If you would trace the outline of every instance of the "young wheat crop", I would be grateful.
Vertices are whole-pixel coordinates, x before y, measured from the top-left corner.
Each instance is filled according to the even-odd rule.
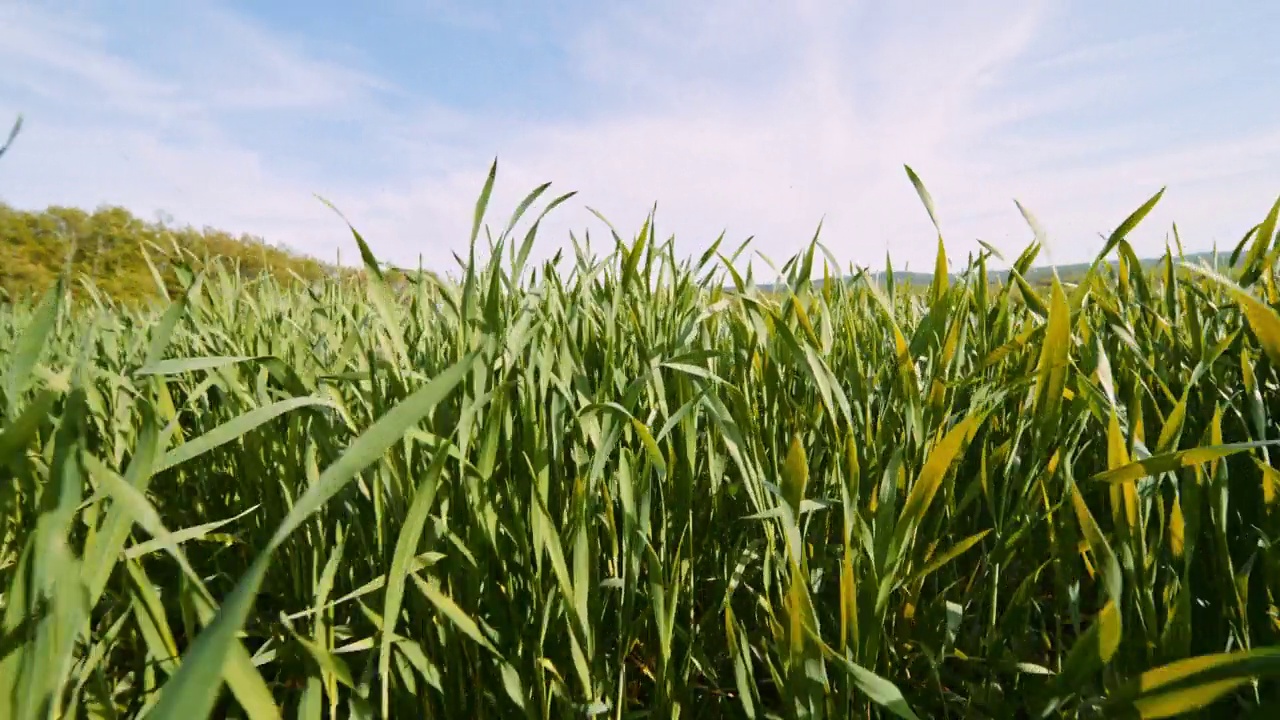
[[[583,247],[561,264],[527,262],[538,224],[522,217],[548,190],[538,188],[496,236],[480,236],[494,174],[477,204],[471,254],[457,283],[426,274],[393,288],[362,241],[364,279],[307,286],[246,277],[218,261],[182,275],[183,292],[150,311],[99,300],[71,308],[66,277],[37,304],[0,307],[0,705],[3,717],[229,717],[634,718],[846,718],[1168,717],[1190,709],[1230,718],[1280,700],[1267,678],[1280,668],[1280,509],[1275,420],[1280,414],[1280,328],[1275,207],[1237,249],[1230,277],[1189,267],[1175,250],[1147,272],[1125,239],[1159,195],[1119,226],[1083,279],[1039,290],[1022,280],[1041,249],[1037,241],[1013,262],[1012,282],[992,282],[986,251],[950,278],[941,237],[933,285],[908,289],[889,276],[841,276],[816,241],[780,269],[784,283],[762,291],[719,243],[696,260],[679,260],[650,224],[600,259]]]

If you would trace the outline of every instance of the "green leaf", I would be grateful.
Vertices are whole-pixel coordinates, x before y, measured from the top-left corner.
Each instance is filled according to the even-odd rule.
[[[19,415],[0,430],[0,467],[4,467],[15,461],[28,447],[35,438],[42,424],[47,420],[58,394],[50,390],[45,390],[40,392],[32,402],[28,404]],[[17,490],[11,484],[6,483],[7,487],[0,488],[0,498],[5,497],[5,493]]]
[[[495,158],[491,166],[481,193],[478,199],[475,207],[473,225],[470,238],[470,244],[473,245],[478,237],[487,206],[489,202],[496,179],[497,165],[497,159]]]
[[[1106,257],[1116,246],[1123,239],[1143,220],[1161,199],[1166,188],[1162,188],[1139,208],[1127,217],[1108,238],[1103,248],[1097,256],[1099,260]]]
[[[148,366],[154,365],[160,361],[171,340],[178,323],[186,313],[193,295],[198,292],[203,278],[202,274],[179,298],[171,302],[167,310],[153,330],[143,365]]]
[[[171,533],[171,542],[179,545],[189,541],[203,539],[216,530],[234,522],[258,510],[261,505],[254,505],[237,515],[227,518],[181,529]],[[164,542],[152,540],[131,546],[124,551],[125,558],[134,559],[164,549]]]
[[[1280,198],[1277,198],[1263,222],[1258,226],[1254,238],[1254,242],[1247,255],[1241,273],[1239,282],[1243,286],[1250,286],[1264,271],[1264,260],[1270,255],[1268,251],[1275,235],[1278,217],[1280,213]]]
[[[809,632],[810,639],[819,644],[824,656],[833,662],[848,675],[860,692],[873,702],[889,711],[893,715],[904,720],[920,720],[908,703],[900,690],[895,684],[854,662],[846,656],[838,654],[823,642],[813,633]]]
[[[904,166],[907,174],[918,194],[936,230],[941,233],[940,227],[937,218],[934,203],[932,198],[925,187],[922,181],[913,169],[909,166]]]
[[[462,633],[499,659],[503,659],[501,653],[481,631],[477,623],[448,596],[433,579],[423,580],[415,574],[410,576],[420,591],[427,600]]]
[[[410,566],[413,560],[439,486],[439,478],[452,446],[446,442],[441,442],[426,473],[416,490],[397,539],[390,568],[388,569],[382,616],[384,625],[380,643],[378,663],[379,675],[382,679],[381,706],[384,718],[389,714],[389,685],[391,681],[390,663],[394,634],[399,617],[406,579],[413,571]]]
[[[306,638],[299,635],[289,627],[292,640],[299,645],[316,664],[321,671],[331,675],[348,688],[354,688],[355,684],[349,668],[341,658]]]
[[[5,399],[8,404],[6,409],[9,417],[16,417],[19,406],[19,397],[29,384],[35,367],[53,329],[65,289],[65,280],[60,276],[52,288],[47,291],[13,350],[5,376]]]
[[[338,209],[335,205],[320,196],[316,197],[342,218],[357,243],[366,272],[367,296],[382,323],[384,334],[391,346],[390,350],[399,361],[401,366],[407,366],[409,362],[408,351],[404,341],[402,323],[398,305],[376,259],[364,238]]]
[[[298,397],[279,401],[268,406],[250,411],[220,425],[199,436],[177,446],[163,455],[154,470],[156,474],[189,461],[220,446],[235,440],[274,419],[289,412],[305,407],[322,406],[332,407],[331,401],[325,398],[315,397]]]
[[[1037,245],[1044,246],[1047,241],[1047,234],[1038,220],[1021,202],[1015,199],[1015,204],[1025,221],[1033,232],[1034,240]]]

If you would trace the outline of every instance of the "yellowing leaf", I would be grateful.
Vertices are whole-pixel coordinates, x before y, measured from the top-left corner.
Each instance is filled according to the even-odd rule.
[[[900,537],[904,534],[906,528],[915,526],[922,519],[947,472],[963,446],[977,429],[981,422],[981,417],[971,415],[951,429],[931,451],[927,460],[909,494],[899,519],[898,532]]]
[[[1153,456],[1093,475],[1092,480],[1111,483],[1126,483],[1150,476],[1216,460],[1247,450],[1265,446],[1280,444],[1280,440],[1268,440],[1237,443],[1195,448]]]
[[[1255,458],[1255,462],[1261,473],[1261,492],[1264,505],[1268,514],[1275,512],[1277,502],[1277,492],[1280,487],[1280,471],[1265,463],[1260,458]]]
[[[1170,549],[1175,559],[1182,560],[1185,544],[1185,522],[1179,498],[1175,496],[1173,500],[1169,528],[1169,535]]]
[[[912,578],[911,583],[913,584],[922,580],[930,574],[936,571],[974,546],[992,531],[988,529],[970,536],[959,542],[930,562]]]
[[[1119,564],[1109,544],[1088,508],[1076,485],[1071,486],[1073,506],[1082,531],[1091,550],[1099,562],[1099,570],[1102,574],[1105,587],[1113,601],[1118,601],[1121,597],[1121,576]]]
[[[1143,720],[1152,720],[1177,717],[1202,708],[1234,689],[1248,682],[1249,678],[1240,678],[1213,682],[1190,688],[1145,697],[1135,701],[1133,706]]]
[[[790,445],[783,468],[782,489],[784,498],[788,504],[794,516],[798,517],[801,504],[805,497],[805,492],[808,480],[808,468],[806,454],[800,440],[799,436],[795,434]]]
[[[1037,370],[1036,397],[1035,411],[1038,420],[1050,428],[1057,422],[1067,375],[1070,344],[1070,311],[1065,294],[1055,274],[1052,287],[1048,319]]]

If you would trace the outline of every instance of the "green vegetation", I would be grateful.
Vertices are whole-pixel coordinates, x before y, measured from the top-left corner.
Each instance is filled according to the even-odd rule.
[[[164,284],[167,293],[179,292],[182,286],[175,269],[181,265],[200,270],[211,257],[219,258],[243,278],[256,278],[265,270],[281,281],[294,277],[313,282],[336,274],[332,267],[253,237],[237,237],[214,229],[172,228],[163,223],[143,221],[121,207],[102,207],[89,214],[76,208],[52,207],[40,212],[17,210],[0,202],[0,300],[31,300],[50,289],[71,261],[71,287],[77,298],[84,298],[87,280],[101,296],[132,306],[160,296],[159,285]]]
[[[381,717],[487,718],[650,717],[1165,717],[1203,705],[1205,717],[1235,717],[1280,701],[1272,676],[1280,669],[1280,509],[1275,420],[1280,410],[1280,328],[1275,209],[1253,233],[1233,278],[1182,268],[1172,252],[1154,270],[1141,267],[1124,238],[1159,197],[1124,221],[1081,282],[1044,291],[989,281],[986,257],[916,293],[860,275],[843,282],[809,283],[825,252],[815,243],[782,268],[788,285],[766,293],[733,270],[728,248],[682,262],[646,227],[601,259],[584,246],[563,264],[526,265],[537,226],[522,213],[546,193],[541,186],[477,259],[492,173],[477,207],[471,254],[458,284],[428,275],[389,285],[363,244],[367,282],[298,283],[278,276],[247,277],[216,257],[198,269],[177,257],[168,308],[69,304],[66,275],[38,301],[0,307],[0,607],[0,705],[6,717]],[[1040,250],[1035,243],[1013,263],[1024,274]]]

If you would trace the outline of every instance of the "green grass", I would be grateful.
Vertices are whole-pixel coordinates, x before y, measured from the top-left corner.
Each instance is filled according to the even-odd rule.
[[[602,258],[583,247],[559,264],[527,263],[537,224],[522,213],[547,199],[544,185],[494,234],[482,233],[493,174],[477,204],[471,254],[457,284],[428,275],[390,285],[366,250],[364,278],[303,285],[268,275],[248,279],[221,261],[177,269],[170,305],[155,310],[90,301],[72,310],[66,276],[39,301],[0,307],[0,706],[3,717],[393,717],[473,718],[1154,717],[1205,704],[1204,717],[1237,717],[1280,700],[1272,677],[1280,668],[1280,516],[1275,419],[1280,412],[1280,328],[1275,211],[1255,230],[1230,278],[1184,267],[1175,251],[1153,268],[1137,263],[1125,237],[1156,200],[1125,221],[1075,285],[991,284],[985,255],[956,275],[911,292],[882,277],[811,284],[815,269],[841,274],[816,243],[781,268],[787,283],[766,292],[733,270],[728,248],[683,261],[646,226],[630,242],[614,236]],[[1025,274],[1039,251],[1033,244],[1013,265]]]

